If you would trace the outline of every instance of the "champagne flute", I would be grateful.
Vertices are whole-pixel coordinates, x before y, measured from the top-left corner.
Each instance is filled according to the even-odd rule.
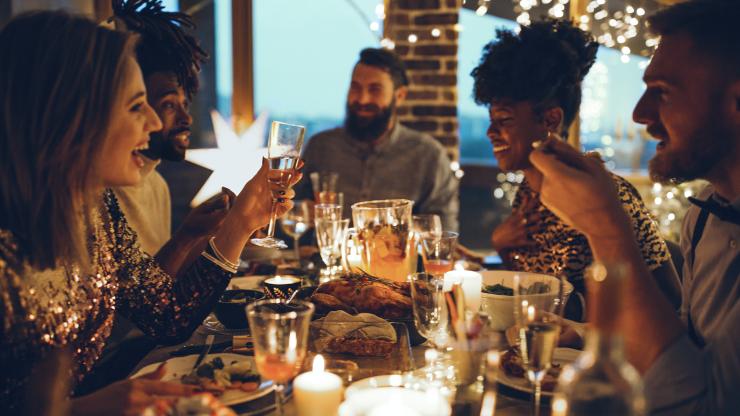
[[[314,193],[315,202],[318,204],[327,203],[334,204],[338,203],[336,200],[336,187],[339,174],[335,172],[313,172],[309,175]]]
[[[294,248],[296,260],[300,263],[299,238],[311,227],[309,202],[304,200],[295,202],[294,206],[281,220],[281,227],[284,232],[293,238],[294,242]]]
[[[316,204],[314,207],[314,219],[317,221],[322,219],[337,220],[342,219],[343,210],[343,206],[339,204]]]
[[[299,159],[305,133],[305,127],[281,122],[273,121],[271,126],[269,139],[268,152],[269,165],[268,180],[271,184],[281,189],[288,188],[293,177]],[[257,246],[285,249],[288,245],[283,241],[274,237],[275,225],[277,214],[277,198],[273,190],[273,197],[271,213],[267,236],[263,238],[254,238],[250,241]]]
[[[328,273],[327,279],[330,280],[336,277],[341,268],[340,262],[341,260],[341,250],[345,237],[345,233],[349,223],[348,219],[341,219],[337,220],[329,219],[316,219],[316,231],[317,241],[321,257],[325,264],[327,265]]]
[[[425,271],[438,276],[442,276],[447,272],[453,270],[453,257],[456,249],[458,237],[458,233],[449,231],[445,231],[436,236],[430,233],[422,235],[420,239],[422,258]]]
[[[519,351],[529,380],[533,386],[533,412],[535,416],[540,416],[541,384],[547,370],[551,367],[553,354],[559,339],[564,301],[563,282],[561,278],[558,284],[548,283],[540,278],[534,277],[529,278],[527,282],[522,281],[521,276],[515,274],[513,283],[514,301],[514,314],[519,344]]]
[[[255,350],[255,359],[258,371],[264,379],[272,380],[275,386],[276,415],[283,416],[284,390],[285,386],[300,372],[307,350],[309,322],[314,311],[313,303],[300,300],[292,300],[289,304],[286,299],[269,299],[259,301],[249,304],[245,309],[250,326]]]

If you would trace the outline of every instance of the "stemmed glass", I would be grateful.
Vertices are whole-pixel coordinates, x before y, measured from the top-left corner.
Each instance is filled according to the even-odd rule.
[[[276,415],[283,416],[284,390],[285,386],[300,372],[307,349],[309,322],[314,311],[314,305],[308,301],[294,300],[289,303],[284,299],[270,299],[255,302],[247,306],[246,311],[251,330],[255,351],[255,359],[258,371],[264,379],[272,380],[275,386]]]
[[[533,394],[534,398],[533,411],[536,416],[540,416],[541,384],[547,370],[551,367],[553,354],[558,342],[560,332],[564,301],[563,283],[562,278],[555,287],[536,278],[531,278],[530,282],[523,282],[519,275],[515,275],[513,284],[514,304],[514,315],[518,338],[520,354],[529,379],[533,386]]]
[[[336,277],[341,268],[341,251],[349,221],[348,219],[316,219],[316,233],[319,250],[322,259],[327,266],[328,274],[327,279],[330,280]]]
[[[316,221],[321,219],[338,220],[342,219],[343,209],[342,205],[338,204],[316,204],[314,207],[314,218]]]
[[[420,244],[424,268],[426,272],[439,276],[443,276],[447,272],[453,270],[453,257],[456,249],[458,237],[458,233],[449,231],[443,231],[438,236],[430,233],[424,234],[420,237]]]
[[[305,127],[281,122],[273,121],[271,125],[268,148],[269,169],[268,176],[268,181],[280,189],[285,189],[289,187],[299,160],[301,150],[305,133]],[[274,189],[271,213],[267,236],[263,238],[254,238],[250,241],[257,246],[285,249],[288,245],[283,241],[274,237],[275,225],[277,214],[277,197]]]
[[[336,187],[339,174],[335,172],[313,172],[309,175],[314,193],[314,197],[317,204],[327,203],[332,204],[338,204],[337,198]]]
[[[296,260],[300,262],[299,238],[311,227],[309,201],[296,201],[293,207],[281,220],[281,226],[284,232],[294,238],[294,248]]]
[[[412,216],[412,227],[414,232],[420,237],[428,235],[435,236],[440,236],[442,233],[442,225],[440,216],[436,214],[420,214]]]
[[[443,276],[425,272],[410,274],[409,279],[413,312],[415,325],[420,334],[426,338],[436,350],[445,345],[449,339],[448,320],[447,306],[444,293],[444,281]]]

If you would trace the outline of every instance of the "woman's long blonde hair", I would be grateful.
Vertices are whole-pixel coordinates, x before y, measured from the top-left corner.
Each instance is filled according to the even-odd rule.
[[[90,20],[58,11],[46,11],[21,15],[10,21],[0,33],[0,228],[11,231],[18,242],[21,259],[40,269],[55,267],[64,264],[87,265],[89,260],[87,238],[89,219],[86,214],[91,207],[96,206],[100,184],[93,169],[94,163],[102,148],[116,100],[121,93],[127,56],[133,56],[135,38],[128,34],[99,27]]]

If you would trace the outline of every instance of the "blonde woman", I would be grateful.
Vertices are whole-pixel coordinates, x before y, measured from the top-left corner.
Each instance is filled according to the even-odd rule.
[[[129,316],[144,332],[160,339],[185,339],[209,311],[229,281],[241,251],[253,232],[268,222],[272,192],[266,178],[266,165],[242,190],[221,227],[199,259],[176,280],[163,272],[152,258],[141,251],[109,187],[133,185],[140,181],[141,152],[147,145],[150,132],[160,129],[162,124],[147,102],[144,83],[133,53],[135,38],[125,33],[106,30],[85,19],[60,12],[42,12],[16,17],[0,33],[0,224],[0,369],[0,414],[14,414],[32,366],[57,347],[72,350],[74,381],[82,380],[97,359],[110,332],[114,310]],[[151,379],[119,382],[71,402],[72,414],[136,414],[157,395],[184,395],[192,392],[185,387]],[[279,215],[291,208],[291,190],[285,190],[279,205]]]

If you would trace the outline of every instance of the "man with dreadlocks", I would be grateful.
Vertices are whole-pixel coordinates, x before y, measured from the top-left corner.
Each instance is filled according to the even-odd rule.
[[[184,28],[193,29],[194,25],[190,16],[177,12],[164,12],[160,0],[112,0],[115,25],[139,34],[141,39],[136,50],[137,59],[141,67],[147,90],[149,104],[157,113],[163,124],[163,130],[151,134],[149,148],[141,152],[147,157],[142,168],[143,179],[139,185],[133,187],[117,188],[115,192],[130,225],[137,232],[141,246],[146,252],[155,255],[162,268],[174,276],[187,263],[188,253],[200,252],[207,236],[212,235],[224,217],[230,196],[223,193],[206,203],[194,209],[171,239],[171,214],[169,189],[161,175],[154,169],[161,159],[172,161],[182,161],[188,148],[192,119],[189,113],[189,103],[199,87],[198,76],[200,65],[209,57],[195,38],[185,32]]]

